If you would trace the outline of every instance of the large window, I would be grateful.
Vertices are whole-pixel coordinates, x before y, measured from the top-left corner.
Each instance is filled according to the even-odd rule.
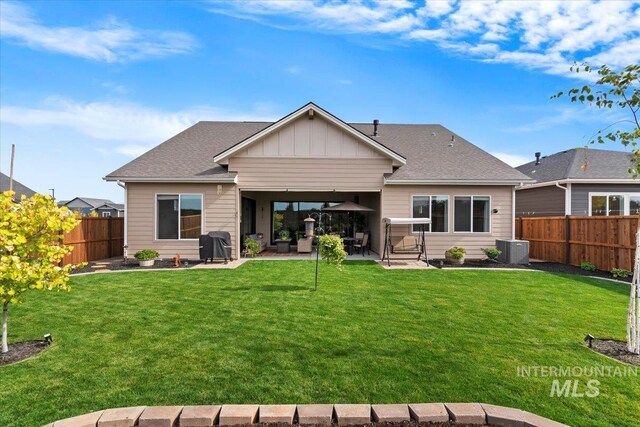
[[[412,210],[413,218],[430,218],[432,223],[425,226],[425,231],[436,232],[448,232],[448,214],[449,196],[413,196],[412,205]],[[413,224],[413,232],[419,232],[422,226],[418,224]]]
[[[628,215],[640,213],[640,193],[589,193],[589,212],[590,216]]]
[[[177,194],[173,195],[157,195],[157,239],[197,239],[202,232],[202,195],[190,194]]]
[[[490,232],[490,196],[454,196],[454,232],[472,232],[477,233],[486,232]]]

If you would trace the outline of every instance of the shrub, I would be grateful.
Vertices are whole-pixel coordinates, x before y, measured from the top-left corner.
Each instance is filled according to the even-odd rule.
[[[626,278],[632,275],[632,272],[628,270],[619,268],[613,268],[610,272],[614,278]]]
[[[157,251],[150,249],[142,249],[134,254],[134,257],[139,260],[151,260],[156,258],[160,255]]]
[[[582,269],[586,271],[594,271],[596,270],[596,266],[593,264],[589,262],[585,261],[583,261],[580,266],[581,268]]]
[[[461,247],[450,247],[446,252],[451,258],[456,259],[462,259],[466,253],[465,249]]]
[[[260,246],[257,241],[254,240],[249,237],[245,237],[244,246],[245,244],[245,253],[249,256],[254,257],[258,254],[260,250]]]
[[[481,248],[481,249],[487,257],[491,260],[496,260],[501,254],[503,252],[496,248]]]

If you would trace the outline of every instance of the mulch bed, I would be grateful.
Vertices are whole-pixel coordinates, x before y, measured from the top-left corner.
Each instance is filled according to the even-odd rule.
[[[465,259],[464,264],[460,265],[447,264],[444,259],[430,259],[429,264],[439,268],[483,268],[498,269],[502,268],[519,269],[539,270],[552,273],[557,273],[578,275],[585,276],[592,276],[613,279],[612,275],[609,272],[600,270],[588,271],[576,266],[550,262],[532,262],[528,265],[516,264],[505,264],[485,259]],[[630,276],[626,278],[615,278],[618,280],[631,283],[632,277]]]
[[[176,267],[173,260],[169,259],[163,260],[156,260],[152,267],[141,267],[136,259],[133,258],[126,261],[122,260],[107,262],[91,262],[83,268],[74,270],[72,274],[95,272],[103,270],[115,271],[122,270],[139,270],[162,269],[185,269],[201,263],[203,261],[197,260],[188,260],[182,259],[179,267]]]
[[[44,341],[32,340],[34,341],[29,341],[14,343],[9,343],[9,349],[8,353],[0,353],[0,366],[15,363],[29,358],[45,350],[50,345]]]
[[[624,342],[607,339],[594,339],[592,342],[592,350],[625,363],[637,366],[640,366],[640,355],[630,353],[627,349],[627,344]]]

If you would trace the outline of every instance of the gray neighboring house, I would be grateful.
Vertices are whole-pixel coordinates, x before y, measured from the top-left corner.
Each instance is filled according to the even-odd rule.
[[[633,178],[629,171],[632,166],[631,153],[627,152],[586,148],[576,148],[542,157],[536,152],[536,160],[515,168],[537,181],[516,189],[516,216],[558,216],[569,215],[592,216],[627,215],[640,213],[640,180]]]
[[[89,215],[92,211],[96,211],[99,217],[119,217],[124,216],[124,204],[115,203],[110,200],[84,197],[77,197],[68,201],[61,201],[57,204],[60,206],[65,206],[71,210],[78,211],[84,216]]]
[[[22,195],[30,197],[37,193],[14,179],[13,182],[13,190],[16,194],[15,195],[16,199],[20,199]],[[10,177],[4,174],[5,173],[0,173],[0,192],[9,191],[9,185]]]

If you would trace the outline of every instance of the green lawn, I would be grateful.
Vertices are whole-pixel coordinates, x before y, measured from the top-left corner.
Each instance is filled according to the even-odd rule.
[[[518,378],[516,366],[625,366],[590,351],[580,344],[585,334],[624,339],[628,286],[581,277],[532,272],[484,271],[386,271],[372,262],[347,263],[343,272],[321,264],[320,290],[312,293],[313,265],[310,261],[253,261],[235,270],[204,270],[103,274],[72,278],[72,293],[30,293],[25,305],[10,307],[10,341],[38,338],[48,331],[54,336],[54,346],[32,360],[0,368],[0,426],[32,426],[107,407],[138,405],[231,403],[390,402],[479,401],[521,408],[577,426],[637,426],[640,412],[640,378],[601,377],[600,395],[594,398],[550,397],[551,378]]]

